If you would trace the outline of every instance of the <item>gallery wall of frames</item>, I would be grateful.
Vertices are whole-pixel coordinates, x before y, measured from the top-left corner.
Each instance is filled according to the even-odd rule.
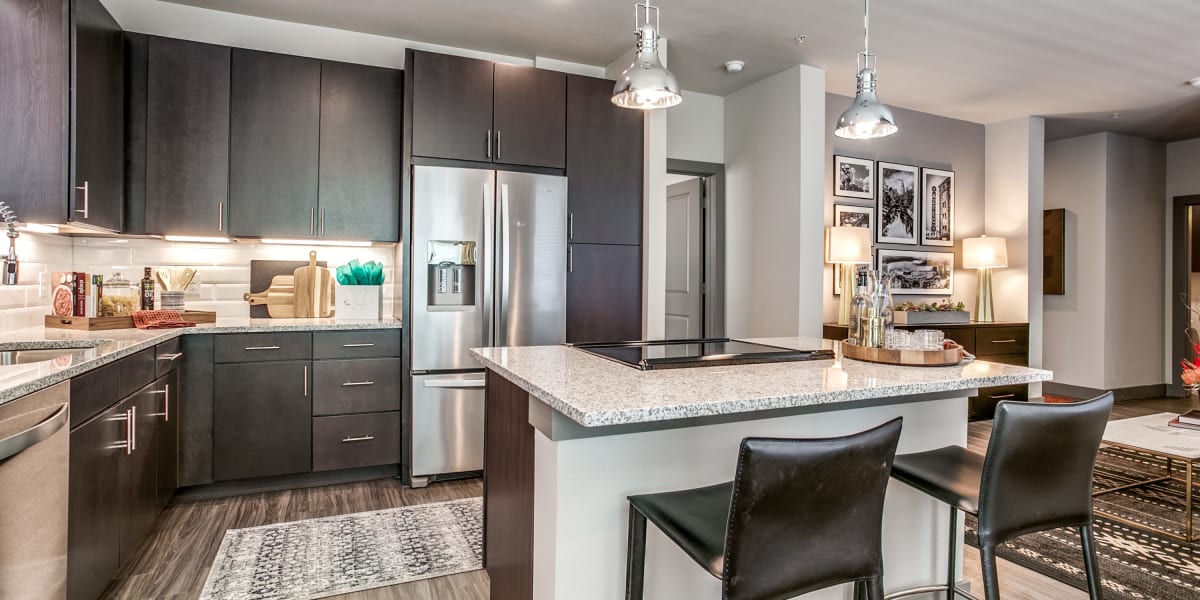
[[[894,272],[896,277],[893,289],[895,295],[950,296],[954,295],[955,195],[955,172],[950,170],[835,154],[833,158],[833,226],[869,227],[874,245],[874,268]],[[841,294],[840,266],[834,266],[833,291],[836,296]],[[859,268],[865,272],[867,264]]]

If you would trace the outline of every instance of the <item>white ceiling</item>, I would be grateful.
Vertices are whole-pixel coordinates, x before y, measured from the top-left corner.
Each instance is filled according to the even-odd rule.
[[[986,124],[1025,115],[1072,115],[1067,131],[1076,132],[1082,124],[1101,125],[1114,110],[1157,125],[1155,137],[1177,137],[1172,133],[1195,120],[1179,123],[1180,105],[1196,105],[1187,115],[1200,114],[1200,91],[1182,83],[1200,74],[1200,0],[877,0],[872,7],[872,50],[879,55],[880,97],[885,103]],[[174,0],[196,6],[522,57],[538,56],[603,66],[622,56],[633,44],[633,0],[208,0]],[[854,95],[855,54],[861,47],[861,0],[661,0],[663,36],[669,39],[669,63],[684,89],[723,95],[796,64],[805,63],[826,68],[828,92]],[[721,66],[728,59],[746,60],[746,69],[740,75],[726,75]],[[809,37],[799,46],[792,39],[800,33]]]

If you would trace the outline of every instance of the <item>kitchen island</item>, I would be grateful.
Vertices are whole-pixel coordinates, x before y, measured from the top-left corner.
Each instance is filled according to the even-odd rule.
[[[978,361],[951,367],[925,368],[878,365],[840,358],[818,361],[641,371],[564,346],[473,349],[474,356],[488,369],[485,477],[485,559],[493,600],[586,600],[624,597],[628,495],[697,487],[733,478],[738,444],[747,436],[807,437],[843,435],[863,430],[899,416],[905,418],[899,453],[919,451],[967,442],[967,399],[979,387],[1032,383],[1051,379],[1048,371]],[[885,586],[888,591],[944,580],[947,508],[895,481],[888,488],[884,532]],[[663,600],[721,597],[719,583],[697,566],[652,526],[648,535],[645,597]],[[836,348],[834,341],[800,338],[774,338],[752,341],[795,349]],[[829,589],[805,597],[816,599],[843,599],[847,590]]]

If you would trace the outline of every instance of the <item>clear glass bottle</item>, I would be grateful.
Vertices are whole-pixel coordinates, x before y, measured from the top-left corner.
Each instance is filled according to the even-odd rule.
[[[847,337],[850,342],[855,344],[860,345],[864,337],[862,328],[864,321],[869,315],[867,309],[869,302],[869,298],[865,278],[860,278],[855,295],[851,302],[848,324],[848,332]]]
[[[891,273],[869,269],[867,273],[867,281],[864,301],[859,309],[860,313],[857,322],[859,344],[865,347],[880,348],[885,346],[889,331],[893,328],[894,308],[891,288],[894,277]]]
[[[107,279],[104,284],[104,292],[101,302],[101,316],[129,316],[138,310],[140,303],[140,294],[133,284],[119,273],[114,273],[112,277]]]

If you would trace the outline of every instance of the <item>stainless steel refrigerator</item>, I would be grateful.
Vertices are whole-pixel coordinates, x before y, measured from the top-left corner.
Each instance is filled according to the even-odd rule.
[[[566,177],[511,172],[441,167],[415,166],[412,185],[411,316],[408,326],[411,334],[411,444],[410,477],[414,487],[428,483],[430,477],[482,470],[483,464],[485,373],[469,354],[471,347],[559,344],[565,341],[566,318],[567,222]]]

